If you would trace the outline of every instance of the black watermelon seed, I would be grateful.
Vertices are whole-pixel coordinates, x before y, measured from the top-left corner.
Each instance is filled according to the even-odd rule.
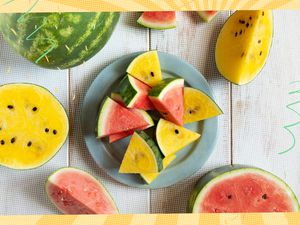
[[[241,35],[242,34],[242,30],[240,30],[239,34]]]
[[[53,130],[53,134],[56,135],[57,133],[57,131],[55,130]]]
[[[33,144],[32,143],[30,140],[27,144],[28,148],[29,147]]]
[[[179,134],[179,132],[176,128],[175,130],[175,133],[178,134]]]
[[[237,37],[238,33],[236,31],[235,33],[235,37]]]
[[[191,110],[190,109],[189,114],[192,114],[194,112]]]
[[[250,15],[249,19],[252,20],[252,17]]]
[[[243,20],[239,20],[239,23],[244,24],[245,24],[245,21]]]
[[[243,57],[245,53],[243,52],[241,55],[241,57]]]
[[[45,132],[48,133],[49,131],[49,129],[47,128],[45,128]]]
[[[5,143],[5,141],[3,140],[1,140],[1,145],[4,145]]]
[[[33,111],[37,111],[37,107],[33,107],[32,109]]]
[[[264,16],[264,10],[262,13],[262,16]]]
[[[258,40],[258,43],[261,43],[261,40]]]
[[[228,195],[228,197],[227,195],[228,199],[232,199],[232,195]]]
[[[11,142],[12,144],[15,143],[16,139],[15,137],[11,139]]]
[[[7,108],[9,109],[13,109],[15,107],[12,105],[8,105]]]
[[[262,51],[261,50],[259,55],[261,56],[262,55]]]
[[[246,25],[247,29],[249,27],[249,23],[247,23]]]
[[[267,194],[263,194],[262,197],[263,199],[267,199]]]
[[[154,72],[151,72],[151,76],[154,77]]]

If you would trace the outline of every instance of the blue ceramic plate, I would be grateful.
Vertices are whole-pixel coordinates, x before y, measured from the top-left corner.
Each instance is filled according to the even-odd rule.
[[[199,170],[207,160],[211,154],[216,144],[218,125],[218,119],[214,118],[199,122],[186,125],[187,128],[192,130],[201,134],[201,138],[178,153],[176,159],[151,185],[147,185],[139,175],[131,174],[120,174],[118,171],[124,154],[128,145],[130,138],[127,138],[112,144],[105,140],[100,140],[96,139],[95,132],[96,124],[99,108],[103,99],[113,91],[117,91],[118,85],[120,81],[126,73],[126,69],[132,60],[142,52],[127,55],[117,60],[104,69],[93,82],[86,95],[84,101],[82,113],[82,125],[84,137],[88,148],[92,156],[98,165],[106,170],[107,173],[116,180],[126,185],[141,188],[153,189],[166,187],[174,184],[184,179],[189,177]],[[212,91],[204,77],[194,68],[189,64],[174,56],[166,53],[159,52],[159,57],[164,77],[180,77],[184,78],[186,86],[190,86],[201,90],[213,97]]]

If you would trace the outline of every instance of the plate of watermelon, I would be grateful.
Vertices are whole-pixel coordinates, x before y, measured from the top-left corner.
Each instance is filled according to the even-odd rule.
[[[215,101],[211,90],[205,78],[191,65],[175,56],[162,52],[150,51],[148,52],[139,52],[127,55],[117,60],[101,71],[88,90],[84,99],[81,122],[82,122],[83,133],[89,152],[100,168],[104,168],[109,175],[119,182],[133,187],[153,189],[166,187],[174,184],[192,175],[202,167],[212,152],[216,143],[218,130],[218,116],[223,113]]]

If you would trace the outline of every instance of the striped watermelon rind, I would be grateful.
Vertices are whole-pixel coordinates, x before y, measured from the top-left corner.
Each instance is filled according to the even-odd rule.
[[[83,13],[49,13],[9,14],[0,14],[0,28],[7,43],[21,55],[30,61],[42,67],[53,69],[65,69],[80,65],[92,57],[104,47],[114,30],[119,19],[119,13],[111,12],[101,12],[97,13],[91,12]]]
[[[225,179],[233,175],[240,174],[247,172],[251,172],[263,175],[263,176],[267,177],[283,188],[288,194],[293,202],[293,207],[295,212],[300,211],[300,207],[299,203],[295,194],[289,186],[280,178],[271,173],[259,168],[242,165],[230,165],[217,168],[209,172],[202,177],[200,179],[196,185],[189,199],[187,211],[190,213],[199,213],[199,206],[201,201],[205,195],[205,193],[209,188],[213,186],[214,183],[219,181],[225,178]]]

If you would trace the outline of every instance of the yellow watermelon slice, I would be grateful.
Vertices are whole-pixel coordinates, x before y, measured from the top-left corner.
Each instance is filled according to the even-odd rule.
[[[213,99],[212,99],[202,91],[192,88],[188,87],[184,87],[184,122],[185,124],[203,120],[217,116],[223,113],[219,106],[215,103]]]
[[[259,11],[237,11],[227,20],[220,33],[217,41],[215,55],[217,67],[220,73],[229,81],[238,85],[246,84],[253,80],[263,68],[268,57],[271,46],[273,35],[273,17],[272,12],[267,10],[263,11],[257,10]]]
[[[42,87],[31,84],[8,84],[0,87],[0,164],[7,167],[15,169],[30,169],[38,167],[44,164],[54,156],[62,146],[67,137],[69,129],[68,117],[63,107],[53,95],[49,91]]]
[[[122,173],[132,173],[136,174],[145,173],[155,173],[160,172],[163,168],[162,161],[163,157],[159,149],[155,143],[145,132],[141,131],[136,131],[133,135],[130,142],[123,159],[119,172]]]
[[[130,111],[115,101],[108,97],[103,101],[103,102],[100,108],[97,126],[97,134],[98,138],[102,138],[110,135],[128,131],[143,127],[148,125],[147,121],[143,120],[140,116]]]
[[[160,119],[160,120],[157,125],[156,132],[156,137],[158,145],[163,154],[167,157],[168,156],[176,153],[188,145],[200,138],[200,134],[194,132],[170,122],[163,119]]]
[[[127,73],[146,84],[152,87],[156,85],[161,81],[162,81],[162,74],[159,59],[157,52],[158,51],[150,51],[142,54],[136,57],[130,64],[127,69]]]

